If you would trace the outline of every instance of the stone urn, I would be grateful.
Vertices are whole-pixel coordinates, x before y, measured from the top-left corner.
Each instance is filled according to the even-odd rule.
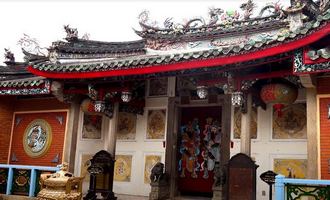
[[[42,174],[40,177],[41,191],[38,193],[37,198],[39,200],[80,200],[82,197],[82,186],[83,178],[85,177],[73,177],[72,173],[71,173],[67,171],[68,165],[67,163],[63,163],[59,171],[53,174]]]

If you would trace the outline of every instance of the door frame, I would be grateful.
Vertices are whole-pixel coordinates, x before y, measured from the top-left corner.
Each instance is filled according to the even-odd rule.
[[[217,103],[208,103],[208,100],[193,100],[188,104],[180,104],[180,97],[173,97],[168,99],[167,131],[165,157],[165,171],[169,176],[169,185],[170,199],[175,199],[175,197],[179,195],[178,186],[178,178],[177,165],[178,159],[177,154],[178,146],[177,142],[179,126],[181,118],[181,108],[188,107],[212,107],[217,106],[221,107],[221,124],[222,128],[221,149],[220,147],[221,155],[221,162],[220,166],[224,168],[228,162],[230,158],[230,139],[231,117],[231,95],[218,95],[217,99]],[[225,183],[223,186],[223,191],[226,191],[227,186]]]

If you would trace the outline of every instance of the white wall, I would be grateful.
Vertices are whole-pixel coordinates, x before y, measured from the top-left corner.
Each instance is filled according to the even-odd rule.
[[[144,183],[144,158],[146,154],[156,154],[162,156],[162,162],[165,162],[165,149],[163,146],[163,140],[158,140],[151,141],[145,139],[147,122],[147,114],[149,109],[165,108],[167,112],[168,97],[163,97],[159,98],[147,98],[144,115],[137,115],[136,139],[133,141],[117,141],[116,146],[116,154],[125,154],[132,155],[132,169],[130,182],[114,182],[114,193],[149,196],[150,186]],[[253,139],[251,142],[251,153],[259,167],[257,170],[257,200],[268,200],[268,185],[260,180],[259,175],[268,170],[273,170],[273,158],[307,158],[307,140],[276,140],[272,139],[272,113],[273,111],[271,106],[267,106],[267,110],[264,110],[258,107],[258,134],[257,139]],[[81,158],[82,154],[94,154],[100,150],[105,148],[106,133],[103,131],[101,140],[81,140],[81,134],[82,114],[81,112],[77,145],[75,171],[75,175],[80,175]],[[233,139],[233,116],[232,118],[231,137],[234,145],[230,152],[231,152],[231,157],[240,151],[240,141],[237,139]],[[298,101],[305,101],[305,95],[304,91],[300,91],[299,94]],[[84,182],[84,191],[86,191],[88,187],[88,182]],[[103,127],[103,130],[108,130],[108,127]]]
[[[280,140],[272,139],[272,115],[273,111],[272,106],[267,106],[267,110],[264,110],[259,107],[258,110],[257,135],[257,139],[252,139],[251,144],[251,157],[255,159],[257,165],[259,165],[257,172],[257,200],[268,200],[269,190],[269,186],[260,179],[260,174],[264,172],[269,170],[273,170],[273,160],[276,158],[288,158],[307,159],[307,139],[285,139]],[[237,139],[233,139],[233,117],[232,115],[231,132],[231,137],[234,145],[230,152],[231,156],[235,155],[235,154],[240,152],[240,141]],[[300,89],[299,94],[297,101],[300,102],[304,102],[305,98],[305,91]],[[274,193],[274,187],[273,189],[273,195]]]
[[[82,139],[82,131],[83,117],[83,113],[84,112],[80,111],[79,119],[77,143],[75,168],[74,173],[75,176],[80,176],[81,170],[80,166],[82,165],[82,155],[86,154],[91,155],[93,155],[99,151],[104,149],[105,145],[105,141],[106,135],[105,130],[108,130],[104,123],[102,123],[102,132],[101,139]],[[84,180],[83,185],[83,189],[84,193],[88,190],[89,182]],[[104,122],[105,121],[105,117],[103,117],[103,122]]]
[[[136,140],[128,142],[129,141],[117,141],[116,154],[126,154],[133,155],[132,159],[132,163],[131,182],[114,182],[114,193],[124,194],[139,195],[148,196],[150,192],[150,185],[144,183],[144,172],[145,160],[144,162],[145,155],[161,155],[162,161],[164,164],[165,160],[165,149],[163,146],[163,140],[147,140],[145,139],[147,128],[147,115],[149,109],[167,109],[167,97],[161,98],[147,98],[146,103],[145,111],[143,116],[139,115],[137,119],[136,136]]]
[[[150,185],[144,183],[144,161],[145,155],[160,155],[164,164],[165,160],[165,149],[163,146],[163,140],[146,140],[145,138],[147,126],[147,114],[149,109],[167,109],[167,96],[162,98],[151,98],[146,100],[146,105],[144,115],[137,115],[136,134],[135,140],[131,141],[117,141],[116,146],[116,154],[125,155],[132,155],[132,169],[130,182],[114,182],[114,193],[148,196],[150,191]],[[98,140],[94,139],[90,140],[85,140],[81,139],[83,117],[83,113],[81,111],[80,115],[77,145],[75,169],[75,175],[80,176],[82,160],[82,154],[90,154],[92,155],[105,148],[106,142],[106,130],[110,130],[107,128],[102,126],[102,138]],[[84,181],[83,188],[84,193],[86,193],[88,189],[89,183],[88,181]]]

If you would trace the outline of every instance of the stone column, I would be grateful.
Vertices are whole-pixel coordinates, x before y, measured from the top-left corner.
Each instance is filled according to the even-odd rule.
[[[74,172],[74,168],[76,159],[76,153],[78,134],[79,115],[80,113],[80,102],[77,100],[70,102],[70,104],[67,128],[66,132],[64,148],[63,161],[69,163],[69,170],[67,171]]]
[[[306,104],[307,110],[306,114],[307,118],[307,178],[313,179],[317,179],[318,177],[318,145],[317,124],[317,101],[316,94],[317,96],[316,88],[306,88]]]
[[[103,123],[104,121],[103,128],[104,126],[105,140],[105,150],[109,152],[113,157],[115,156],[116,146],[116,135],[117,121],[119,109],[119,103],[115,103],[114,106],[113,115],[111,119],[108,117],[104,116]]]
[[[318,136],[317,131],[318,127],[317,114],[317,98],[316,81],[316,77],[308,74],[304,74],[306,75],[301,75],[299,76],[301,84],[306,88],[306,106],[307,126],[306,124],[307,132],[307,178],[314,179],[318,179],[318,147],[319,149],[318,142]]]
[[[212,200],[219,200],[226,199],[226,193],[227,183],[222,181],[225,180],[226,172],[227,171],[225,167],[227,165],[230,158],[230,140],[231,118],[231,96],[229,95],[224,95],[222,96],[221,115],[221,134],[222,134],[220,143],[221,143],[220,151],[221,159],[219,168],[214,170],[215,174],[215,180],[212,188],[213,192],[213,196]]]
[[[247,112],[246,113],[242,113],[241,124],[241,153],[243,153],[249,156],[251,156],[251,140],[250,125],[251,121],[252,103],[252,94],[248,94],[247,97],[246,104],[247,108]]]

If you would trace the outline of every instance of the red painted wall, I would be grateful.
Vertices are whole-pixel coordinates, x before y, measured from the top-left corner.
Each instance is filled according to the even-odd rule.
[[[15,112],[22,111],[30,111],[49,110],[68,109],[69,107],[69,105],[58,101],[56,98],[37,98],[33,99],[20,99],[15,101]]]
[[[8,164],[8,156],[10,149],[10,140],[12,128],[12,125],[15,120],[13,117],[15,112],[23,112],[32,113],[29,111],[58,110],[64,110],[69,108],[69,105],[64,103],[59,102],[56,98],[40,98],[22,99],[18,99],[12,96],[0,96],[0,158],[0,164]],[[56,140],[62,140],[60,145],[58,141],[53,144],[55,148],[54,151],[58,151],[62,157],[64,137],[64,135],[66,118],[65,118],[63,119],[64,124],[60,131],[59,135],[55,135]],[[22,157],[23,158],[14,164],[31,164],[26,159]],[[13,144],[14,147],[17,147],[18,143],[22,144],[22,140],[15,140]],[[50,165],[49,163],[45,162],[41,162],[40,165]],[[54,156],[51,152],[49,156]],[[15,134],[17,130],[15,128],[14,132]],[[37,164],[34,160],[33,163]],[[65,111],[65,117],[67,116]],[[55,163],[51,165],[56,165]]]
[[[51,166],[55,166],[62,162],[61,161],[63,151],[66,125],[67,112],[44,112],[42,113],[19,113],[15,115],[15,120],[20,119],[19,124],[15,123],[13,130],[12,144],[11,149],[11,154],[15,153],[18,161],[10,161],[10,164],[34,165]],[[31,122],[36,119],[42,119],[47,121],[50,126],[52,130],[52,141],[50,147],[45,155],[41,157],[35,158],[28,156],[24,149],[23,144],[23,137],[26,129]],[[51,162],[58,153],[59,155],[59,163],[53,163]],[[56,118],[62,117],[62,123]]]
[[[13,103],[14,99],[13,97],[9,97],[1,96],[0,99],[0,163],[2,164],[6,164],[7,162],[9,150],[10,141],[11,129],[12,125],[14,108],[14,104]]]
[[[317,81],[317,93],[320,94],[330,94],[330,77],[328,78],[329,77],[324,77],[322,78],[318,78]]]
[[[330,119],[328,119],[328,106],[330,103],[330,97],[325,97],[327,98],[320,98],[319,101],[319,106],[320,114],[319,112],[320,126],[320,150],[321,178],[324,179],[330,179],[330,167],[329,163],[330,159]],[[319,95],[330,94],[330,77],[324,77],[322,78],[318,78],[317,81],[317,92]]]
[[[321,171],[321,178],[324,179],[330,179],[330,167],[329,163],[330,159],[330,119],[328,119],[328,106],[330,103],[330,98],[320,98],[320,147],[320,151]]]

